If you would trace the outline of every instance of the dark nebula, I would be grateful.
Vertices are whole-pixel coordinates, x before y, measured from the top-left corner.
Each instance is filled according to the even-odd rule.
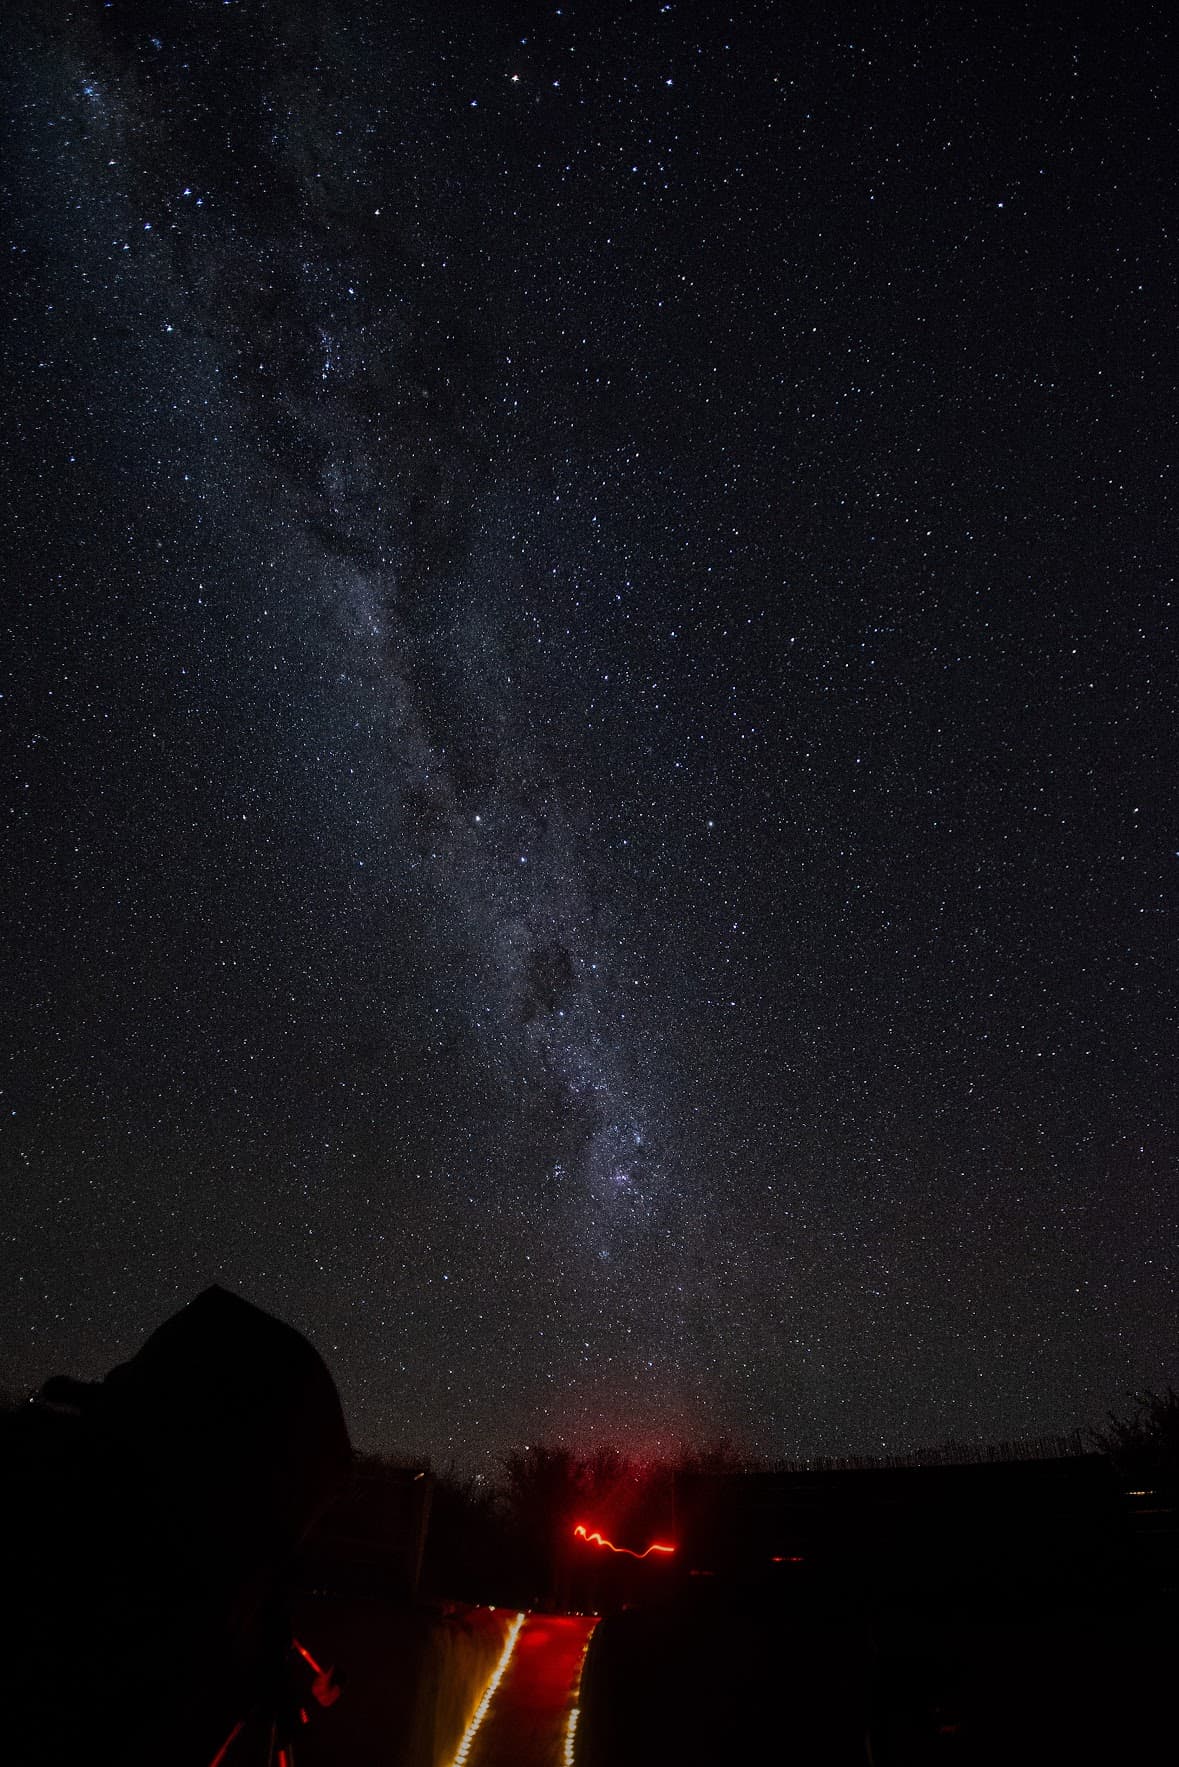
[[[1176,1380],[1175,886],[1179,863],[1173,590],[1173,112],[1162,18],[955,20],[904,7],[382,6],[331,0],[69,0],[9,9],[3,171],[6,251],[3,734],[5,1060],[0,1379],[18,1390],[57,1370],[96,1375],[209,1281],[235,1288],[308,1333],[333,1368],[359,1442],[470,1462],[537,1437],[649,1447],[726,1435],[768,1454],[865,1452],[1084,1426],[1130,1389]]]

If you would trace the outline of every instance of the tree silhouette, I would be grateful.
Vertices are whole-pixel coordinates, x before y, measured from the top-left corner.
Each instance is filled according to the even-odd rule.
[[[501,1463],[505,1474],[504,1495],[509,1522],[525,1562],[539,1590],[550,1592],[557,1587],[561,1563],[588,1485],[587,1463],[566,1448],[535,1444],[507,1455]]]
[[[1133,1396],[1136,1410],[1129,1416],[1121,1419],[1111,1411],[1106,1427],[1092,1432],[1094,1443],[1111,1461],[1126,1484],[1175,1496],[1179,1489],[1179,1393],[1169,1387],[1164,1394],[1149,1390]]]

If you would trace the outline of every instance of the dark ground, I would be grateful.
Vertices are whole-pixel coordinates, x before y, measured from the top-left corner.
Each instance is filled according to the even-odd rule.
[[[715,1767],[716,1762],[782,1759],[831,1767],[1005,1767],[1160,1762],[1172,1757],[1174,1731],[1173,1673],[1179,1630],[1173,1606],[1144,1602],[1115,1607],[1046,1606],[997,1612],[900,1608],[866,1614],[821,1607],[771,1610],[730,1595],[675,1607],[619,1614],[604,1620],[587,1661],[579,1767],[619,1767],[675,1760],[677,1767]]]

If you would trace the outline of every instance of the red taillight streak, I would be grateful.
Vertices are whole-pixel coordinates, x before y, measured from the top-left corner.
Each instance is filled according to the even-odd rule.
[[[235,1724],[219,1750],[210,1763],[210,1767],[220,1767],[226,1756],[231,1745],[242,1731],[244,1724],[244,1720],[239,1720]]]
[[[605,1548],[617,1554],[624,1554],[641,1560],[653,1553],[672,1554],[675,1550],[674,1545],[654,1542],[641,1552],[615,1544],[597,1531],[588,1531],[585,1525],[577,1524],[573,1531],[575,1537],[580,1538],[588,1544],[593,1543]]]

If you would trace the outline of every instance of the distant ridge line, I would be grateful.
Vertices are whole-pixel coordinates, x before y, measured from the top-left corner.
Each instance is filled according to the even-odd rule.
[[[1094,1453],[1095,1449],[1080,1429],[1068,1434],[1038,1436],[994,1443],[967,1443],[951,1441],[936,1447],[918,1449],[902,1454],[871,1456],[819,1456],[774,1460],[767,1469],[776,1473],[892,1469],[1007,1463],[1074,1458]]]

